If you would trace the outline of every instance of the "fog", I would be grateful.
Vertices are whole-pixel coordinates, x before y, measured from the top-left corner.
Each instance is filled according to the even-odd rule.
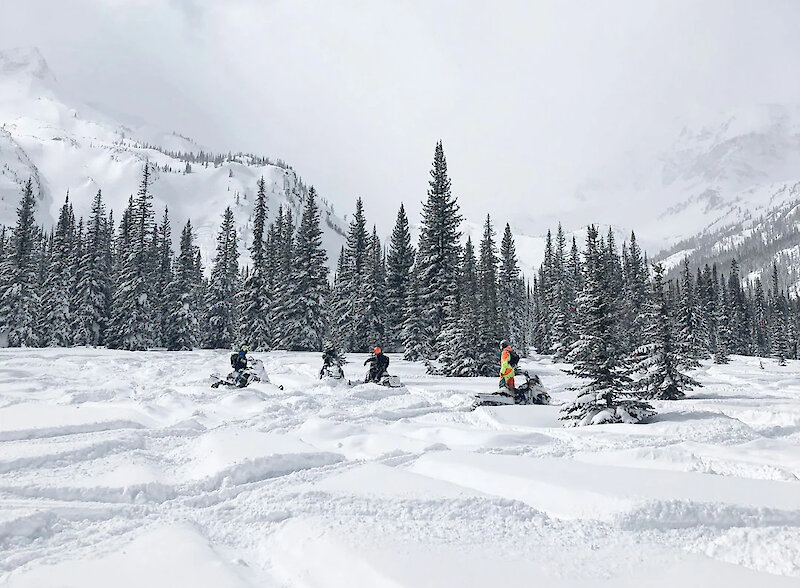
[[[188,135],[215,151],[244,150],[286,160],[343,214],[352,210],[355,197],[363,196],[368,216],[387,234],[401,200],[416,222],[425,194],[435,141],[443,140],[453,184],[465,216],[478,222],[488,211],[501,222],[515,218],[533,234],[561,219],[570,227],[589,221],[631,223],[659,206],[643,194],[623,208],[609,196],[586,196],[585,186],[620,183],[653,164],[655,154],[672,141],[684,120],[749,104],[799,102],[800,3],[788,1],[465,2],[263,1],[137,0],[71,1],[1,0],[0,38],[6,46],[37,45],[64,87],[82,99],[135,115],[151,124]]]

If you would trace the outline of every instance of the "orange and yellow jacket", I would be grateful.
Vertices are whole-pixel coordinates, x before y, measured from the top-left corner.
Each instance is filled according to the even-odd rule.
[[[512,348],[508,346],[502,350],[501,355],[500,377],[507,383],[514,378],[515,374],[514,368],[511,364],[511,354]]]

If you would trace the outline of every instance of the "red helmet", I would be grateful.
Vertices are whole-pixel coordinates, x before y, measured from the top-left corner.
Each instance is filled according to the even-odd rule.
[[[374,351],[374,354],[380,354],[381,352],[381,348],[376,346],[373,351]]]

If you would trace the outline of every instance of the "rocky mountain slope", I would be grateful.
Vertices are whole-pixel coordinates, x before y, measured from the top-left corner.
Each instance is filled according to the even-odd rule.
[[[77,215],[87,215],[92,197],[101,189],[105,200],[118,219],[130,195],[136,192],[145,162],[149,161],[156,168],[152,187],[157,215],[168,205],[174,233],[190,217],[195,228],[207,262],[213,253],[220,217],[226,206],[233,206],[241,238],[246,241],[258,178],[263,177],[267,183],[269,218],[275,218],[279,206],[291,209],[295,218],[299,217],[307,187],[297,173],[287,164],[252,155],[213,155],[190,139],[174,133],[164,133],[143,125],[124,124],[96,109],[64,96],[55,77],[36,48],[0,51],[0,224],[13,224],[22,185],[32,177],[39,200],[38,221],[50,227],[68,191]],[[329,265],[334,268],[346,225],[323,199],[320,204],[323,223],[324,243],[329,253]]]

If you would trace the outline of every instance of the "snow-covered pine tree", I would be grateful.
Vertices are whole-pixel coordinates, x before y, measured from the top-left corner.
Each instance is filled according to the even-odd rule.
[[[382,347],[385,330],[385,321],[386,313],[384,297],[385,287],[385,272],[381,244],[374,225],[373,231],[368,243],[366,271],[361,289],[362,309],[361,321],[357,323],[356,332],[363,333],[364,341],[370,349],[377,345]]]
[[[718,295],[715,307],[715,348],[713,356],[713,360],[715,364],[725,364],[729,362],[729,357],[731,346],[731,336],[729,324],[729,311],[730,305],[728,292],[723,273],[717,287]]]
[[[574,366],[568,373],[585,380],[575,401],[562,407],[562,419],[572,426],[619,422],[639,422],[655,413],[652,406],[642,401],[618,398],[625,393],[629,384],[628,369],[613,321],[614,313],[607,295],[607,287],[604,281],[607,269],[604,258],[603,244],[594,225],[587,229],[587,242],[585,255],[583,287],[578,299],[578,338],[566,358]]]
[[[341,260],[334,297],[336,314],[333,329],[335,337],[344,351],[363,352],[367,350],[369,344],[366,340],[366,333],[358,330],[364,328],[364,301],[362,288],[368,274],[369,261],[368,246],[369,237],[367,231],[362,199],[356,201],[356,210],[347,233],[343,260]]]
[[[40,312],[40,298],[37,289],[37,265],[39,234],[34,221],[35,198],[30,178],[24,187],[20,204],[17,210],[17,222],[12,232],[0,273],[0,335],[10,347],[35,346],[39,344],[38,319]]]
[[[402,338],[403,336],[404,359],[408,361],[418,361],[426,356],[426,350],[428,346],[425,341],[425,322],[422,316],[418,294],[419,284],[418,286],[419,277],[412,271],[411,278],[408,285],[406,304],[407,315],[403,327]]]
[[[167,290],[173,279],[173,256],[171,230],[168,208],[165,207],[162,222],[158,228],[155,240],[156,258],[155,263],[154,306],[157,310],[158,319],[156,340],[160,346],[168,347],[165,334],[170,313],[168,307]]]
[[[566,242],[562,227],[559,222],[556,238],[556,243],[553,256],[553,266],[550,281],[552,296],[552,306],[550,310],[552,334],[552,350],[555,362],[564,359],[574,339],[570,326],[568,290],[568,283],[566,253]]]
[[[753,316],[752,320],[753,326],[754,350],[756,355],[760,357],[767,357],[769,353],[768,320],[768,316],[767,303],[762,282],[760,278],[756,276],[752,304],[753,312]]]
[[[778,362],[782,366],[786,365],[786,361],[788,354],[788,345],[786,311],[784,292],[779,290],[779,281],[777,263],[773,260],[773,268],[771,278],[771,285],[769,305],[770,327],[769,331],[770,349],[770,353]]]
[[[716,327],[718,293],[717,292],[716,271],[711,269],[706,263],[702,271],[702,279],[698,281],[697,293],[701,308],[703,309],[705,321],[705,328],[707,335],[707,347],[709,352],[713,357],[716,352],[717,338],[717,325]]]
[[[326,304],[329,289],[328,280],[327,256],[322,246],[322,234],[319,211],[316,202],[316,193],[313,186],[309,189],[295,243],[295,251],[292,260],[292,268],[289,280],[291,292],[287,307],[285,333],[288,348],[297,351],[321,350],[326,334],[328,320]]]
[[[658,264],[654,266],[651,295],[647,305],[646,318],[646,327],[643,337],[645,343],[634,354],[634,372],[640,374],[640,378],[632,383],[631,389],[638,391],[639,395],[646,399],[673,400],[684,398],[685,391],[701,385],[696,380],[680,371],[681,368],[698,368],[699,364],[691,353],[690,345],[674,339],[672,331],[671,319],[664,290],[664,270],[662,265]]]
[[[738,262],[732,258],[728,284],[729,305],[728,314],[730,337],[730,351],[737,354],[747,355],[751,353],[750,345],[751,339],[749,309],[746,303],[745,295],[741,285]]]
[[[623,330],[623,346],[629,353],[643,344],[642,335],[644,328],[644,315],[643,310],[647,299],[648,281],[648,270],[643,260],[642,253],[637,241],[635,233],[632,232],[627,251],[627,256],[623,261],[624,288],[622,295],[623,319],[625,326]]]
[[[460,256],[460,225],[462,220],[456,198],[452,196],[450,180],[447,173],[447,166],[441,140],[436,145],[427,200],[423,206],[421,228],[417,259],[419,279],[418,281],[420,305],[425,323],[425,338],[429,348],[427,352],[433,357],[438,355],[434,347],[434,343],[441,328],[444,316],[445,302],[449,296],[456,292],[459,260]]]
[[[706,337],[703,331],[705,325],[700,319],[696,297],[695,286],[689,266],[688,258],[684,258],[682,270],[680,276],[680,292],[678,297],[676,322],[677,330],[677,345],[683,354],[696,360],[707,358]]]
[[[275,249],[275,266],[274,277],[272,318],[273,326],[273,347],[283,349],[288,347],[286,330],[287,320],[287,314],[291,296],[291,285],[290,280],[294,247],[294,220],[291,210],[287,207],[276,221],[276,228],[274,245]]]
[[[268,251],[264,238],[267,212],[266,197],[266,185],[262,176],[258,183],[254,213],[250,254],[252,265],[241,290],[239,305],[240,306],[238,331],[240,340],[247,339],[252,350],[264,351],[269,349],[273,341],[273,330],[270,318],[270,312],[272,304],[271,296],[270,273],[272,247]],[[275,243],[269,242],[270,247]]]
[[[42,303],[43,310],[42,321],[39,330],[43,337],[43,344],[53,347],[66,347],[72,344],[72,319],[70,311],[74,274],[72,270],[75,235],[74,215],[68,193],[60,210],[58,222],[54,233],[49,265],[45,279]]]
[[[513,235],[509,224],[506,223],[500,249],[499,281],[498,288],[498,301],[501,338],[507,338],[522,356],[527,356],[527,351],[522,344],[524,338],[523,331],[523,291]]]
[[[553,332],[553,309],[556,305],[556,296],[554,283],[555,267],[555,256],[553,247],[551,230],[548,230],[545,243],[544,260],[539,269],[538,288],[540,296],[539,311],[539,320],[540,342],[537,350],[543,354],[552,354],[556,336]]]
[[[448,300],[443,328],[437,340],[437,346],[440,350],[439,361],[442,375],[451,376],[470,377],[479,375],[477,360],[478,348],[478,332],[476,328],[478,317],[478,287],[477,264],[471,238],[468,237],[464,250],[459,281],[459,297],[453,296]]]
[[[236,323],[234,297],[238,289],[238,255],[237,238],[233,213],[230,207],[225,210],[217,241],[216,254],[206,294],[206,320],[202,342],[204,348],[228,349],[233,346],[236,332]]]
[[[498,303],[498,259],[494,239],[494,232],[489,214],[487,215],[477,268],[478,284],[478,307],[476,327],[478,331],[476,361],[478,373],[483,376],[495,376],[499,374],[500,358],[500,352],[499,345],[502,338],[501,326]]]
[[[191,222],[188,220],[181,233],[180,250],[178,257],[175,261],[173,278],[166,290],[166,318],[164,336],[164,343],[168,350],[191,350],[198,344],[200,337],[200,288],[201,274],[197,273],[196,258],[199,249],[194,243],[194,237]]]
[[[150,190],[150,164],[145,164],[142,180],[135,199],[131,199],[124,217],[117,248],[118,266],[112,300],[112,317],[108,342],[109,347],[143,351],[155,343],[158,321],[156,292],[155,288],[157,269],[154,244],[156,240],[154,212]]]
[[[386,349],[390,351],[403,351],[402,334],[403,326],[407,317],[406,306],[406,301],[411,272],[416,253],[411,243],[411,238],[408,221],[404,208],[401,203],[388,247],[386,265],[386,330],[384,338]]]

